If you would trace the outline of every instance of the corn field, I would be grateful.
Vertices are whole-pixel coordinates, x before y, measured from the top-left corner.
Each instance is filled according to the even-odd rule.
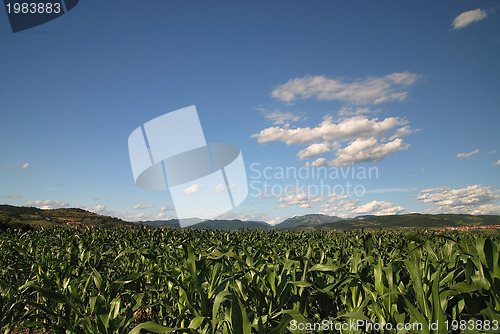
[[[0,326],[3,333],[239,333],[455,333],[500,333],[500,238],[494,235],[454,234],[438,235],[428,232],[397,232],[393,231],[336,233],[316,232],[283,232],[150,229],[141,227],[136,229],[87,229],[53,228],[24,231],[12,229],[0,232]],[[421,328],[372,327],[368,324],[421,324]],[[364,327],[340,327],[351,322],[364,323]],[[323,328],[317,326],[328,322],[340,326]]]

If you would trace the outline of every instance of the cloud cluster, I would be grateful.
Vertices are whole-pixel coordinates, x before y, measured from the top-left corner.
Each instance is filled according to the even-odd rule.
[[[383,201],[373,201],[359,206],[360,199],[352,200],[345,199],[340,201],[334,201],[331,203],[325,204],[321,207],[323,208],[319,213],[327,215],[333,215],[341,217],[352,217],[362,215],[394,215],[402,213],[405,209],[405,208],[395,203]]]
[[[408,144],[404,143],[402,139],[397,138],[392,141],[384,143],[381,143],[379,139],[375,138],[368,138],[366,139],[358,139],[349,144],[347,147],[337,150],[335,154],[336,158],[330,161],[327,161],[323,158],[319,158],[312,163],[311,166],[346,166],[359,163],[368,162],[377,162],[402,150],[406,150],[409,146]]]
[[[272,91],[271,96],[285,102],[291,102],[297,99],[304,99],[315,98],[326,101],[333,100],[338,100],[358,105],[369,104],[377,104],[385,102],[400,101],[405,99],[408,93],[405,89],[412,85],[418,80],[420,76],[416,74],[408,72],[394,73],[381,77],[369,76],[371,77],[362,78],[349,82],[339,79],[328,78],[324,76],[307,76],[300,78],[291,79],[287,82],[278,86]]]
[[[38,207],[42,209],[54,209],[59,208],[68,207],[69,203],[64,201],[43,200],[36,200],[34,201],[30,201],[26,202],[26,206],[31,206]]]
[[[266,128],[250,137],[256,138],[258,142],[264,144],[274,141],[283,142],[289,145],[310,144],[306,148],[298,152],[297,156],[303,161],[331,151],[335,151],[335,159],[328,161],[324,158],[320,158],[314,161],[310,166],[345,166],[355,163],[379,161],[401,150],[405,150],[409,147],[400,137],[406,136],[412,132],[405,119],[397,117],[389,117],[382,120],[375,118],[370,119],[364,116],[355,116],[335,122],[331,116],[326,116],[320,124],[314,127],[302,127],[292,128],[288,126],[278,127],[278,126]],[[347,146],[341,148],[341,142],[347,142]]]
[[[280,204],[277,208],[286,208],[290,206],[296,206],[299,208],[312,208],[314,203],[318,203],[324,201],[324,198],[316,195],[310,195],[303,192],[293,194],[283,197],[279,198],[278,201]]]
[[[353,210],[352,209],[352,213],[359,215],[395,215],[404,212],[405,208],[394,203],[382,201],[373,201],[366,204],[358,207]]]
[[[299,208],[313,208],[315,204],[320,206],[319,214],[332,215],[343,217],[352,217],[360,215],[394,215],[403,212],[405,208],[394,203],[382,201],[373,201],[360,206],[360,199],[349,199],[347,195],[340,196],[333,193],[326,196],[311,195],[304,191],[298,191],[291,194],[285,194],[278,199],[279,204],[278,208],[286,208],[292,206]]]
[[[371,76],[349,81],[321,76],[308,76],[291,79],[287,82],[276,87],[271,93],[272,97],[288,103],[292,102],[298,99],[314,99],[326,101],[337,100],[348,103],[338,111],[340,117],[337,121],[330,115],[325,116],[321,123],[312,127],[291,127],[287,121],[299,120],[295,115],[275,111],[271,113],[267,112],[264,116],[273,121],[275,125],[264,129],[252,135],[259,143],[264,144],[271,142],[282,142],[288,145],[308,145],[296,154],[301,161],[316,158],[313,162],[306,161],[306,166],[343,166],[365,162],[377,162],[399,151],[407,150],[409,145],[403,142],[402,137],[409,135],[413,132],[405,119],[398,117],[388,117],[384,119],[370,118],[369,115],[379,111],[371,109],[369,105],[374,105],[385,102],[401,101],[407,98],[409,88],[417,82],[421,75],[409,72],[391,73],[382,77]],[[330,160],[319,156],[333,151],[334,158]]]
[[[451,189],[447,187],[443,187],[421,190],[416,198],[419,202],[432,204],[438,212],[447,213],[477,214],[500,213],[500,205],[495,205],[494,203],[500,201],[500,196],[498,191],[494,191],[489,187],[478,185],[473,185],[465,188],[455,189]]]
[[[478,8],[478,9],[467,11],[462,13],[456,17],[452,23],[452,28],[455,30],[461,29],[466,27],[475,22],[481,21],[487,17],[487,12],[483,10]]]
[[[457,158],[465,158],[467,159],[471,157],[469,156],[471,156],[478,153],[479,151],[479,149],[476,149],[476,150],[466,153],[461,153],[457,154]]]
[[[117,217],[126,221],[135,222],[139,221],[154,220],[166,220],[176,218],[176,217],[167,214],[163,212],[156,214],[145,212],[135,213],[131,213],[124,211],[117,211],[109,209],[103,205],[99,205],[92,207],[85,207],[82,209],[99,214],[113,217]],[[160,211],[165,211],[164,209]]]
[[[389,131],[407,123],[405,120],[398,117],[389,117],[381,121],[376,118],[370,119],[363,116],[356,116],[340,120],[337,124],[331,116],[325,116],[322,122],[315,127],[305,127],[289,128],[288,126],[280,127],[270,127],[260,131],[260,132],[251,136],[252,138],[256,138],[258,142],[263,144],[273,141],[281,141],[288,145],[295,144],[303,144],[315,142],[320,140],[327,141],[343,140],[343,141],[361,138],[380,137],[385,137]]]

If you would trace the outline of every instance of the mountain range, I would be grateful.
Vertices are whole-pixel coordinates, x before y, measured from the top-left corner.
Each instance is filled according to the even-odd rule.
[[[437,214],[428,214],[410,213],[412,214],[378,216],[366,215],[348,219],[339,217],[319,214],[310,214],[292,217],[274,225],[261,221],[223,220],[205,220],[197,218],[191,218],[189,228],[200,229],[209,229],[232,230],[249,229],[267,231],[272,229],[285,230],[303,230],[322,231],[389,228],[394,229],[434,228],[439,229],[447,227],[458,228],[466,226],[473,227],[500,226],[500,215]],[[179,221],[176,219],[134,222],[128,222],[118,218],[101,215],[77,208],[66,208],[46,210],[33,207],[22,207],[7,205],[0,205],[0,227],[5,227],[11,225],[43,226],[96,227],[119,228],[132,228],[142,225],[153,227],[164,227],[180,229]]]

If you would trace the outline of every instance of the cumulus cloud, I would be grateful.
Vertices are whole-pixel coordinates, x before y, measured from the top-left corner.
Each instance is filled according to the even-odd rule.
[[[335,144],[331,145],[327,142],[324,142],[320,143],[316,143],[309,146],[305,149],[302,150],[298,152],[297,156],[299,157],[299,160],[303,160],[311,158],[330,151],[332,149],[329,147],[333,146],[335,148],[334,149],[339,147],[338,143],[333,143]]]
[[[328,215],[333,215],[341,217],[352,217],[360,215],[395,215],[403,212],[405,208],[395,203],[383,201],[374,201],[361,205],[360,204],[360,199],[351,199],[346,195],[338,195],[334,193],[323,196],[309,194],[302,190],[290,195],[283,196],[278,199],[279,204],[280,204],[278,208],[286,208],[290,206],[295,206],[298,208],[313,208],[315,205],[320,207],[318,213]]]
[[[395,203],[383,201],[373,201],[360,206],[360,199],[351,200],[345,199],[347,200],[336,201],[323,205],[322,210],[318,213],[329,215],[333,215],[341,217],[352,217],[362,215],[395,215],[405,211],[405,208]]]
[[[394,203],[382,201],[373,201],[366,204],[358,207],[353,210],[352,209],[352,213],[360,215],[395,215],[404,212],[405,208]]]
[[[299,208],[312,208],[314,203],[318,203],[324,200],[321,196],[314,195],[310,195],[301,191],[300,193],[293,194],[283,197],[279,198],[278,202],[281,204],[277,208],[286,208],[290,206],[296,206]]]
[[[434,205],[436,210],[440,212],[452,213],[477,214],[486,210],[490,210],[497,206],[492,206],[492,204],[500,200],[500,196],[498,191],[493,191],[490,187],[486,187],[479,185],[473,185],[465,188],[455,189],[451,189],[447,187],[441,187],[421,190],[416,198],[418,201]]]
[[[194,184],[190,186],[182,191],[183,194],[186,195],[192,195],[197,193],[197,191],[204,187],[200,184]]]
[[[377,162],[402,150],[406,150],[410,145],[403,143],[402,139],[398,138],[386,143],[381,143],[377,138],[369,138],[367,139],[357,139],[346,147],[342,149],[337,150],[335,154],[336,158],[330,161],[323,158],[319,158],[312,163],[311,166],[345,166],[365,162]]]
[[[341,217],[345,217],[352,216],[352,211],[358,207],[360,200],[358,199],[354,200],[350,200],[344,199],[346,200],[334,200],[326,204],[322,205],[322,209],[319,213],[321,214],[338,216]]]
[[[500,166],[500,160],[499,160],[495,162],[492,164],[495,166]]]
[[[411,129],[410,126],[405,126],[401,128],[398,128],[394,133],[389,139],[392,140],[410,135],[411,134],[416,131],[419,131],[419,129],[415,130]]]
[[[456,17],[452,23],[452,26],[454,30],[456,30],[464,28],[475,22],[477,22],[486,18],[488,13],[484,10],[478,8],[478,9],[467,11],[462,13]]]
[[[257,110],[261,112],[264,117],[268,120],[272,122],[276,125],[281,125],[286,123],[299,121],[302,117],[294,113],[288,112],[283,112],[278,109],[272,110],[268,110],[262,107],[258,107]]]
[[[310,143],[318,141],[351,140],[361,138],[367,138],[377,136],[385,136],[386,133],[400,126],[406,125],[407,121],[398,117],[389,117],[381,121],[376,118],[371,119],[361,116],[356,116],[342,120],[337,123],[334,122],[333,117],[329,116],[325,116],[323,121],[316,127],[293,128],[283,127],[270,127],[260,131],[260,132],[251,136],[252,138],[256,138],[258,142],[263,144],[274,141],[279,141],[284,142],[288,145]]]
[[[457,154],[457,158],[464,158],[468,159],[471,156],[478,153],[479,151],[479,149],[476,149],[476,150],[466,153],[461,153]]]
[[[484,205],[482,205],[471,210],[470,214],[477,215],[500,215],[500,205],[488,204]]]
[[[283,142],[289,145],[314,143],[297,153],[299,160],[305,160],[334,150],[336,158],[330,161],[322,157],[311,163],[305,163],[309,166],[344,166],[356,163],[369,162],[377,162],[399,151],[406,150],[409,146],[400,137],[410,134],[412,130],[407,124],[406,120],[396,117],[391,117],[381,120],[377,118],[372,119],[362,116],[356,116],[335,122],[331,116],[326,116],[322,122],[315,127],[299,127],[295,128],[283,127],[270,127],[250,136],[256,138],[258,142],[264,144],[274,141]],[[343,149],[340,142],[348,142]]]
[[[133,209],[138,210],[143,210],[148,209],[154,207],[151,205],[144,205],[138,204],[139,205],[135,205],[133,208]]]
[[[42,209],[54,209],[59,208],[68,207],[69,203],[64,201],[43,200],[36,200],[34,201],[30,201],[26,202],[26,206],[31,206],[38,207]]]
[[[307,76],[300,78],[291,79],[287,82],[276,87],[271,94],[273,97],[285,102],[291,102],[297,99],[303,99],[316,98],[319,100],[339,100],[358,105],[369,104],[377,104],[385,102],[400,101],[406,99],[408,93],[405,89],[412,85],[418,80],[420,76],[416,74],[408,72],[390,74],[383,77],[377,77],[373,76],[362,78],[349,82],[339,79],[328,78],[324,76]]]
[[[10,194],[12,195],[7,195],[6,198],[16,199],[21,198],[22,198],[22,195],[16,194]]]
[[[167,211],[172,211],[174,208],[171,206],[167,206],[165,207],[161,207],[160,210],[164,212]]]

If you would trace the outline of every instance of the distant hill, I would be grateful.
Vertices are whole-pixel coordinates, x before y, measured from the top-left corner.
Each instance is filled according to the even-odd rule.
[[[191,218],[192,225],[187,228],[200,229],[212,229],[229,230],[252,229],[266,231],[273,229],[328,231],[340,230],[347,231],[357,229],[378,229],[382,228],[401,229],[430,228],[500,225],[500,215],[434,214],[425,214],[411,213],[413,214],[378,216],[367,215],[349,219],[343,219],[339,217],[319,214],[310,214],[289,218],[278,224],[271,225],[261,221],[219,220],[204,220],[197,218]],[[96,227],[117,228],[123,227],[130,228],[143,224],[153,227],[167,227],[180,229],[179,221],[175,219],[167,220],[145,221],[136,223],[128,222],[118,218],[101,215],[77,208],[66,208],[47,210],[31,207],[20,207],[8,205],[0,205],[0,229],[12,226],[20,227],[27,226],[35,227],[40,226]]]
[[[210,229],[231,230],[250,229],[257,230],[268,231],[274,228],[274,227],[264,222],[258,221],[252,221],[230,220],[207,220],[188,227],[189,228],[200,229],[204,229],[206,228]]]
[[[192,224],[185,228],[202,229],[209,229],[230,230],[249,229],[253,229],[267,231],[273,228],[272,226],[264,222],[258,221],[225,220],[204,220],[197,218],[192,218],[190,222]],[[169,227],[173,228],[180,229],[180,222],[176,219],[169,220],[143,221],[139,223],[153,227]]]
[[[275,228],[280,229],[295,229],[299,227],[316,227],[327,223],[331,223],[336,222],[342,220],[342,218],[335,216],[331,216],[319,214],[307,214],[309,215],[297,216],[288,219],[278,224],[274,225]]]
[[[0,222],[4,222],[6,225],[19,224],[26,224],[33,227],[38,226],[54,226],[87,227],[93,226],[98,227],[118,228],[119,227],[133,227],[138,225],[118,218],[101,215],[77,208],[66,208],[46,210],[33,207],[22,207],[7,205],[0,205]]]
[[[341,220],[316,226],[315,230],[349,230],[365,228],[366,229],[393,228],[404,228],[408,229],[423,228],[439,228],[450,227],[473,226],[500,225],[500,216],[496,215],[481,215],[451,214],[423,214],[413,213],[411,214],[397,215],[358,217],[348,220]]]

